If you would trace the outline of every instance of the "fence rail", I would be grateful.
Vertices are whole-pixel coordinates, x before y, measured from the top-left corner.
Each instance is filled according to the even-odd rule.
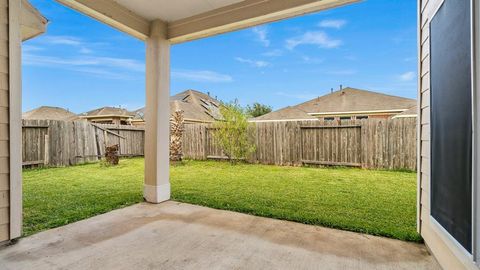
[[[252,139],[256,146],[255,152],[246,159],[253,163],[297,166],[305,164],[353,166],[366,168],[399,169],[416,170],[417,161],[416,156],[416,119],[404,118],[387,120],[370,119],[338,122],[308,121],[263,122],[252,124],[250,131]],[[91,124],[87,122],[73,122],[42,120],[23,120],[23,165],[33,165],[66,166],[97,160],[105,154],[105,146],[119,144],[121,156],[144,156],[144,128],[140,127]],[[183,137],[183,152],[185,158],[198,160],[215,159],[224,159],[225,155],[213,136],[214,131],[211,124],[187,124]]]

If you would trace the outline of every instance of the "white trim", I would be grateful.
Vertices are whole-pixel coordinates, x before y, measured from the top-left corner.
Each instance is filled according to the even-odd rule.
[[[475,239],[472,239],[472,250],[472,254],[467,250],[433,217],[430,208],[429,219],[431,227],[435,232],[443,241],[447,246],[462,263],[466,265],[471,265],[474,260],[474,244],[473,242]],[[443,6],[444,2],[443,0],[442,1],[429,18],[428,22],[429,26],[427,27],[431,28],[431,22],[442,6]],[[473,50],[473,41],[474,37],[471,36],[472,47],[471,45],[472,52],[472,80],[473,80],[474,76],[473,71],[474,67]],[[472,215],[472,237],[473,238],[473,234],[475,225]],[[475,199],[472,194],[472,212],[474,207],[473,203]],[[473,81],[472,82],[472,96],[475,82]],[[430,163],[430,171],[433,169]],[[473,24],[473,17],[470,23]],[[471,6],[471,12],[473,12],[473,8]],[[432,180],[430,176],[430,183]],[[472,193],[474,189],[472,186]],[[472,185],[474,181],[472,180]],[[475,0],[471,0],[471,2]],[[472,112],[473,114],[473,107]],[[473,162],[472,165],[473,168]]]
[[[438,12],[443,5],[445,0],[439,0],[441,1],[436,8],[432,13],[432,14],[428,16],[428,22],[426,23],[430,24],[432,19],[433,19],[433,18]]]
[[[215,35],[229,32],[279,20],[328,9],[361,1],[359,0],[287,0],[276,1],[258,0],[247,0],[219,8],[168,23],[168,39],[173,43],[179,43]],[[119,4],[113,0],[56,0],[57,2],[76,10],[126,33],[142,40],[146,40],[149,37],[151,21],[139,15]]]
[[[122,6],[111,0],[56,0],[57,2],[93,18],[110,26],[126,33],[141,40],[145,40],[148,38],[150,31],[150,22],[144,18],[136,14]]]
[[[364,114],[376,114],[389,113],[387,114],[395,113],[399,113],[409,110],[407,109],[392,109],[388,110],[380,110],[360,111],[356,111],[336,112],[324,112],[312,113],[308,113],[308,114],[313,116],[322,115],[337,115]]]
[[[396,115],[392,117],[392,119],[401,118],[417,118],[417,115],[415,114],[407,114],[403,115]]]
[[[22,227],[22,135],[21,119],[22,113],[21,109],[22,105],[21,66],[21,41],[22,43],[20,14],[22,9],[22,1],[16,0],[9,0],[9,82],[9,122],[10,170],[10,239],[21,237]]]
[[[301,121],[319,121],[319,119],[282,119],[284,120],[280,119],[281,120],[276,119],[278,120],[249,120],[247,121],[252,123],[257,122],[284,122]]]
[[[471,264],[473,260],[473,255],[468,252],[440,223],[438,223],[434,217],[430,216],[430,223],[431,227],[436,234],[440,236],[440,237],[447,246],[454,254],[458,259],[464,263],[464,264],[469,263]]]
[[[421,234],[422,219],[421,212],[422,214],[421,195],[421,185],[422,181],[421,164],[422,157],[421,156],[422,143],[421,136],[422,135],[421,130],[422,130],[421,117],[422,109],[421,111],[422,95],[422,85],[421,72],[422,52],[421,48],[422,44],[421,38],[422,34],[422,0],[418,0],[417,3],[417,68],[417,108],[417,114],[419,117],[417,117],[417,227],[417,232]]]
[[[258,25],[319,11],[333,8],[361,1],[358,0],[271,0],[245,0],[237,3],[186,18],[173,21],[168,26],[168,37],[173,44],[189,41],[238,30]]]
[[[478,74],[480,70],[477,66],[480,61],[480,39],[480,28],[479,5],[478,1],[472,1],[472,82],[472,123],[473,131],[472,140],[473,138],[472,147],[473,148],[472,155],[473,155],[472,162],[472,218],[472,249],[473,259],[479,266],[480,256],[479,246],[480,248],[480,202],[478,196],[480,193],[480,186],[478,182],[479,178],[479,173],[478,169],[480,165],[480,133],[478,127],[480,127],[479,107],[477,105],[480,100],[480,96],[478,93],[478,87],[480,84],[480,77]]]
[[[170,190],[171,192],[170,182],[159,186],[155,186],[144,184],[144,188],[143,195],[145,200],[150,203],[159,203],[170,200]]]

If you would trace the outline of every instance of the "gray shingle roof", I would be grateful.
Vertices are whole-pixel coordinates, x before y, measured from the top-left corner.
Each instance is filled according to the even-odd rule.
[[[253,120],[265,120],[300,119],[302,114],[301,112],[307,115],[310,113],[331,113],[354,112],[377,111],[400,110],[406,110],[416,105],[416,100],[412,99],[389,95],[370,91],[351,88],[345,88],[345,89],[337,91],[294,106],[281,109],[256,118]]]
[[[310,115],[306,112],[298,108],[289,106],[273,112],[271,112],[262,116],[252,119],[254,121],[277,120],[317,120],[317,118]]]
[[[216,120],[221,119],[220,106],[220,102],[206,94],[195,90],[187,90],[170,97],[170,110],[172,114],[176,111],[180,110],[184,112],[184,119],[189,120],[204,122],[212,122]],[[140,120],[144,120],[145,107],[134,111],[135,115],[134,119]]]
[[[97,109],[86,112],[81,114],[81,116],[92,116],[90,117],[97,116],[115,116],[132,117],[135,115],[134,113],[122,108],[110,107],[103,107]]]
[[[22,118],[28,120],[74,120],[78,117],[73,113],[63,108],[57,107],[46,106],[42,106],[40,107],[27,112],[23,113]]]

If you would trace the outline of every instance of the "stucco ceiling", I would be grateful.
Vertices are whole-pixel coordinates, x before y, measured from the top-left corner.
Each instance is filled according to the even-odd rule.
[[[149,20],[160,19],[164,21],[170,22],[206,12],[243,1],[245,0],[166,0],[114,0],[114,1],[141,16]]]

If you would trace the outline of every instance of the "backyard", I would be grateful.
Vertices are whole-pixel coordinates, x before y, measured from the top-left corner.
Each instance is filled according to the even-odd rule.
[[[203,161],[185,161],[183,165],[171,166],[172,200],[250,214],[336,228],[411,241],[422,241],[416,231],[416,173],[407,172],[337,168],[284,167],[264,165],[240,164],[235,165],[225,162]],[[143,201],[143,158],[122,159],[119,166],[111,167],[98,163],[61,168],[29,169],[24,171],[24,235],[30,235],[48,229],[60,226]]]

